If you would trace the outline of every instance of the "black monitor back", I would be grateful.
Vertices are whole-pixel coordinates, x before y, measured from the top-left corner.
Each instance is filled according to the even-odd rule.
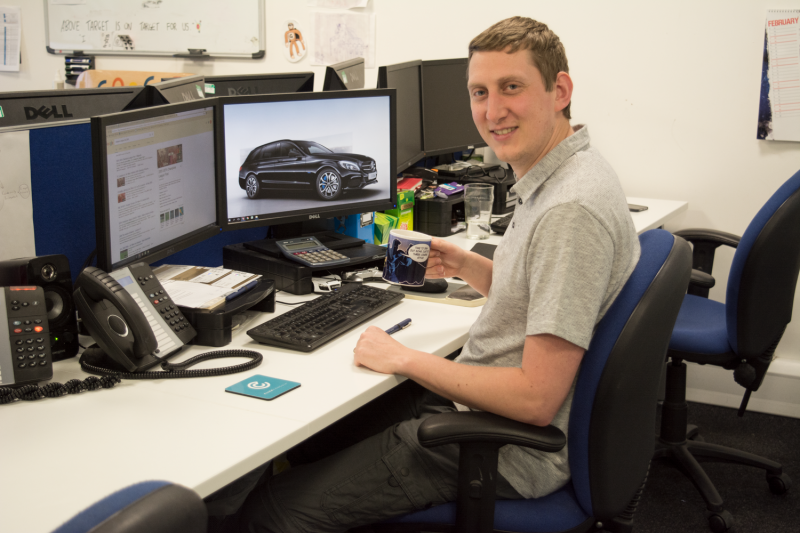
[[[424,150],[426,155],[436,155],[450,153],[478,147],[486,146],[472,119],[469,95],[467,88],[467,58],[426,61],[422,61],[422,105]]]
[[[92,116],[145,107],[146,103],[143,88],[136,86],[123,87],[14,92],[0,93],[0,129],[11,127],[39,127],[52,125],[56,123],[74,123],[87,120]]]
[[[150,84],[146,86],[147,92],[147,107],[168,104],[180,103],[197,100],[205,98],[204,76],[200,75],[189,76],[171,79],[157,83]],[[95,113],[96,116],[102,113]]]
[[[240,75],[218,76],[205,76],[206,94],[209,96],[226,96],[304,92],[313,92],[314,72],[295,72],[290,73]]]
[[[379,67],[377,88],[395,88],[397,92],[397,173],[401,172],[424,157],[422,123],[421,76],[422,61],[418,60],[398,64]]]
[[[327,67],[323,84],[323,91],[354,89],[359,89],[364,88],[365,84],[364,65],[364,58],[357,58],[332,65]]]

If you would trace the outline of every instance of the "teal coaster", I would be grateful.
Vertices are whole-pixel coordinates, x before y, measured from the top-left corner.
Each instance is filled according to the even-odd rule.
[[[254,375],[225,389],[226,392],[243,395],[265,400],[271,400],[301,386],[299,383],[261,375]]]

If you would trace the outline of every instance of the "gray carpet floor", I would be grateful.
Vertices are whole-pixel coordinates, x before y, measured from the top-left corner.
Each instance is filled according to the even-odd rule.
[[[736,533],[762,532],[779,533],[800,532],[800,480],[800,420],[746,411],[744,418],[739,418],[735,409],[689,402],[689,422],[698,426],[706,442],[728,446],[766,457],[782,464],[784,472],[791,476],[794,486],[786,494],[778,496],[771,493],[766,482],[764,472],[751,467],[730,464],[706,462],[702,464],[724,501],[726,509],[734,516]],[[690,481],[675,467],[664,459],[653,462],[642,500],[635,516],[635,533],[709,532],[705,504]]]

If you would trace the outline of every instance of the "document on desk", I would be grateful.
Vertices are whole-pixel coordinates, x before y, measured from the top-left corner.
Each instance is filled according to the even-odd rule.
[[[768,10],[766,19],[757,134],[757,139],[784,141],[800,141],[800,10]]]
[[[0,71],[20,71],[20,65],[21,22],[21,10],[19,7],[5,6],[0,6],[0,19],[3,25],[0,29],[2,41],[2,53],[0,56]],[[2,112],[0,109],[0,117],[2,117]]]
[[[257,281],[262,275],[220,268],[178,265],[161,265],[153,271],[171,298],[178,306],[206,309],[212,309],[225,302],[225,297],[236,292],[251,283]]]
[[[29,131],[24,131],[0,133],[0,167],[3,171],[0,175],[0,240],[3,244],[0,248],[0,260],[36,256],[35,247],[31,190],[31,176],[29,138]],[[3,109],[0,108],[0,117]]]

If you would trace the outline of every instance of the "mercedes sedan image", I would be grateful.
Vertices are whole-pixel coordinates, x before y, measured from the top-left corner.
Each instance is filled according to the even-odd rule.
[[[261,196],[265,189],[313,189],[321,200],[333,200],[340,197],[344,189],[358,189],[377,182],[377,173],[375,160],[364,155],[344,153],[336,153],[322,145],[313,141],[291,140],[281,140],[259,146],[251,151],[239,170],[239,185],[252,200]]]

